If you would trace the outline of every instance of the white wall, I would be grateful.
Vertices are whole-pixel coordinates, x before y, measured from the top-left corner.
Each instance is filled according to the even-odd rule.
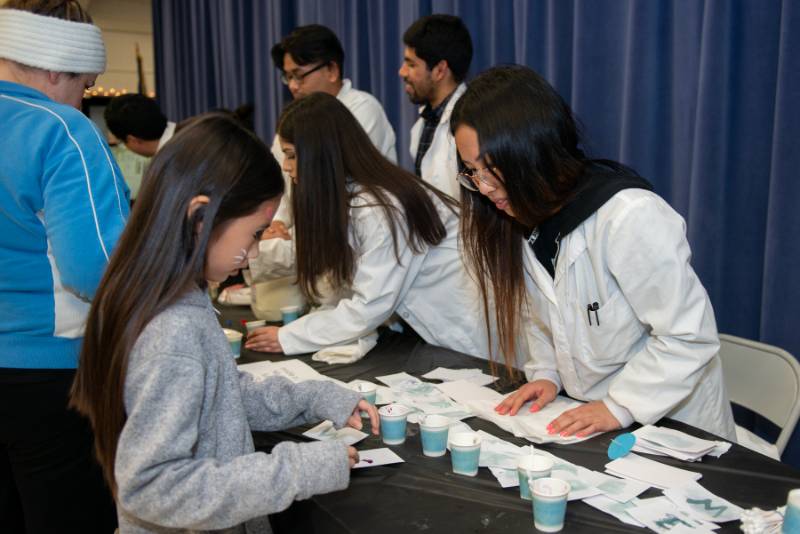
[[[107,51],[107,68],[105,73],[99,76],[94,90],[107,92],[112,88],[119,92],[123,90],[134,93],[137,89],[138,78],[135,56],[135,44],[138,43],[143,63],[148,94],[155,92],[152,20],[151,15],[151,0],[82,0],[82,5],[87,8],[95,23],[101,28]]]
[[[136,92],[138,85],[137,70],[134,47],[138,43],[142,57],[148,94],[154,94],[155,89],[151,0],[79,0],[80,4],[88,11],[97,25],[101,28],[107,51],[107,68],[105,73],[98,78],[95,89],[99,91],[107,92],[112,88],[119,92]],[[7,0],[0,0],[1,7]]]

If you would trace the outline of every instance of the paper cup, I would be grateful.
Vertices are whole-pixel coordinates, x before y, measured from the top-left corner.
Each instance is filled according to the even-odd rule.
[[[285,325],[299,318],[303,309],[300,306],[294,305],[280,308],[283,324]]]
[[[246,330],[248,335],[249,335],[255,330],[266,326],[266,320],[257,320],[255,321],[250,321],[245,323]]]
[[[240,357],[241,349],[243,334],[240,332],[226,328],[222,328],[230,345],[231,351],[235,359]]]
[[[787,499],[787,503],[782,530],[782,534],[795,533],[800,532],[800,489],[794,489],[789,492]]]
[[[450,419],[444,416],[435,414],[426,416],[420,421],[421,437],[423,452],[424,456],[435,457],[441,457],[446,453]]]
[[[535,528],[543,532],[558,532],[563,529],[568,496],[570,489],[569,483],[559,479],[546,477],[530,481],[529,485],[532,496],[532,508]]]
[[[541,478],[550,477],[554,463],[551,458],[541,454],[527,454],[519,458],[518,467],[518,473],[520,488],[520,497],[525,500],[531,500],[529,481],[535,480]]]
[[[478,468],[480,454],[481,440],[480,436],[476,433],[472,432],[462,432],[454,434],[449,438],[449,442],[451,454],[452,467],[453,473],[469,476],[477,476]]]
[[[380,429],[383,442],[388,445],[398,445],[404,443],[406,436],[406,432],[407,418],[409,411],[407,407],[400,404],[392,404],[383,406],[379,409],[380,421]]]

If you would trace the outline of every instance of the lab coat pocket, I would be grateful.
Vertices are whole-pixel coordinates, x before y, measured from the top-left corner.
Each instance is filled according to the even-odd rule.
[[[617,291],[601,306],[597,306],[593,303],[582,304],[582,309],[578,310],[584,326],[584,349],[591,359],[606,364],[620,363],[626,360],[632,348],[641,337],[645,330],[634,313],[621,291]]]

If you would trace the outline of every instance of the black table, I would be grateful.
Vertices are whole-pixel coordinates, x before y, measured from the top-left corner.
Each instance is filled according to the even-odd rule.
[[[345,491],[316,496],[309,500],[296,502],[288,511],[273,516],[273,524],[277,532],[363,533],[445,532],[452,534],[471,532],[534,532],[530,502],[519,498],[518,488],[502,489],[488,469],[482,468],[475,478],[452,474],[449,455],[432,459],[423,455],[417,425],[408,424],[406,443],[391,447],[406,463],[353,471],[349,488]],[[744,508],[772,509],[785,504],[788,490],[800,487],[800,471],[734,444],[721,458],[705,457],[702,462],[688,463],[665,457],[655,458],[660,462],[702,473],[701,484],[710,491]],[[382,332],[377,346],[362,360],[349,365],[333,365],[312,361],[310,355],[294,356],[325,375],[344,381],[359,379],[374,381],[375,377],[403,371],[419,376],[437,367],[488,369],[488,362],[427,344],[414,334],[399,334],[387,330]],[[579,501],[568,503],[564,533],[643,532],[647,530],[628,525]],[[602,472],[608,460],[606,454],[608,442],[621,431],[602,435],[574,445],[536,445],[572,463]],[[309,426],[280,432],[253,434],[257,449],[268,451],[276,444],[285,440],[308,441],[301,435]],[[528,441],[516,437],[485,420],[470,417],[466,422],[475,430],[481,429],[516,445],[527,445]],[[221,324],[244,331],[240,320],[253,318],[248,307],[221,307]],[[657,423],[707,439],[720,439],[708,433],[677,421],[665,419]],[[283,359],[287,357],[243,350],[240,363]],[[372,435],[357,445],[360,450],[385,447],[380,438]],[[510,391],[517,385],[505,377],[495,384],[500,392]],[[739,522],[723,523],[718,532],[739,532]],[[653,497],[661,494],[660,490],[650,489],[640,497]]]

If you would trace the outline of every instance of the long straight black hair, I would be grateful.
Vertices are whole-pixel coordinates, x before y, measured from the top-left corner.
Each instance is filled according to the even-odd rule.
[[[283,190],[283,181],[278,164],[264,144],[236,120],[225,114],[207,114],[192,121],[162,148],[154,158],[143,180],[143,185],[128,223],[112,256],[94,299],[89,314],[77,372],[71,394],[71,405],[89,418],[94,428],[96,453],[112,492],[116,493],[114,466],[118,438],[126,419],[123,396],[129,353],[145,326],[158,314],[194,288],[206,288],[204,274],[208,244],[219,227],[229,221],[254,213],[265,201],[279,197]],[[207,195],[211,201],[188,215],[191,200],[198,195]]]
[[[509,369],[515,364],[520,314],[526,300],[522,259],[523,239],[537,226],[553,214],[579,190],[584,169],[588,162],[580,146],[581,138],[578,126],[569,107],[547,81],[526,66],[509,65],[491,68],[474,78],[454,107],[450,123],[453,134],[461,126],[472,127],[477,133],[481,156],[488,165],[492,165],[502,179],[514,217],[500,211],[483,194],[462,189],[462,210],[461,233],[466,263],[479,284],[488,321],[489,292],[493,291],[499,343]]]
[[[315,283],[324,275],[336,290],[352,283],[356,259],[348,240],[351,200],[359,193],[368,193],[383,210],[390,225],[395,254],[399,258],[397,246],[397,231],[403,231],[412,250],[419,254],[427,246],[436,246],[446,237],[446,229],[430,195],[434,195],[455,211],[456,201],[391,162],[378,151],[351,112],[333,96],[323,93],[314,93],[287,105],[279,120],[278,136],[295,146],[297,179],[292,188],[292,198],[295,221],[296,261],[299,285],[310,299],[320,296]],[[348,182],[357,187],[349,189]]]

